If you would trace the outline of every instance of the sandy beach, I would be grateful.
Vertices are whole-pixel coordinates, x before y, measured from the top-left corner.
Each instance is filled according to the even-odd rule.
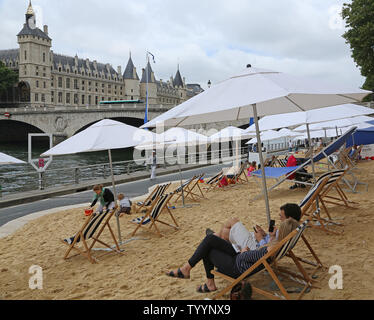
[[[205,235],[205,231],[208,227],[218,231],[222,223],[230,217],[237,217],[251,230],[253,225],[258,224],[266,227],[265,207],[262,198],[249,205],[249,197],[260,192],[260,180],[257,184],[252,178],[249,184],[207,193],[207,198],[192,208],[172,210],[180,226],[180,230],[176,231],[165,226],[159,227],[164,237],[160,238],[146,231],[140,231],[137,236],[150,239],[131,242],[124,246],[125,252],[121,255],[111,253],[101,258],[98,264],[93,265],[81,255],[64,262],[63,257],[66,248],[59,240],[73,235],[86,219],[82,209],[67,210],[42,217],[29,223],[11,235],[0,240],[0,300],[25,299],[35,300],[44,299],[115,299],[138,300],[149,299],[164,300],[175,299],[179,300],[212,298],[213,294],[198,294],[195,287],[204,283],[204,270],[202,262],[192,271],[191,280],[175,280],[164,275],[165,271],[179,267],[188,259]],[[374,235],[372,231],[374,198],[371,186],[374,182],[374,162],[361,162],[356,173],[361,181],[369,183],[369,193],[360,187],[357,194],[347,193],[350,200],[359,202],[358,210],[329,206],[332,217],[342,218],[343,227],[334,228],[345,232],[340,235],[330,235],[315,229],[307,229],[306,236],[327,270],[317,272],[319,289],[312,289],[303,299],[371,299],[374,295],[374,285],[372,281],[374,274]],[[305,197],[306,189],[289,190],[291,183],[284,183],[269,195],[272,215],[278,222],[279,207],[286,203],[298,203]],[[331,276],[328,272],[329,266],[340,265],[344,273],[344,290],[330,290],[328,282]],[[29,290],[29,267],[35,264],[43,268],[43,290]],[[263,273],[252,277],[251,282],[261,288],[267,289],[272,286],[270,277]],[[135,226],[129,221],[137,216],[126,216],[120,219],[124,238],[128,239]],[[300,256],[310,257],[301,243],[295,250]],[[284,259],[281,264],[292,270],[296,269],[289,259]],[[217,280],[217,286],[220,290],[227,284],[224,280]],[[286,287],[297,287],[301,285],[286,280]],[[111,224],[117,235],[115,220]],[[109,239],[107,231],[102,239]],[[264,299],[255,295],[254,299]]]

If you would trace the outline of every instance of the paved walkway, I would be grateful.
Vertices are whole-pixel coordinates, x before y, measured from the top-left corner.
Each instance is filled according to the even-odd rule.
[[[47,199],[40,200],[33,202],[0,209],[0,238],[10,234],[30,221],[45,215],[72,208],[87,206],[92,200],[93,194],[91,190],[77,193],[59,196],[55,195]],[[147,194],[150,187],[157,184],[181,179],[179,173],[172,173],[159,176],[155,181],[150,181],[149,176],[147,179],[143,179],[116,185],[117,193],[123,193],[132,198],[141,196]],[[203,167],[187,170],[182,172],[183,179],[187,179],[196,174],[204,173],[208,176],[212,176],[226,165],[212,165],[214,166]]]

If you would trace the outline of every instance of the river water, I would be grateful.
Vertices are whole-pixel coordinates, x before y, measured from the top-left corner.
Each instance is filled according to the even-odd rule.
[[[64,156],[54,157],[52,163],[46,173],[46,187],[58,186],[74,182],[74,172],[73,168],[108,163],[108,152],[98,152]],[[0,184],[2,187],[2,195],[6,195],[11,193],[38,190],[39,183],[39,179],[35,169],[29,164],[23,165],[0,165]],[[18,143],[16,144],[0,144],[0,152],[10,155],[28,163],[28,147],[27,143]],[[103,178],[104,174],[104,168],[100,167],[84,170],[82,170],[80,176],[82,180],[90,180],[96,178]],[[133,160],[133,149],[124,149],[122,150],[116,150],[112,151],[113,162]],[[49,149],[47,144],[40,142],[33,147],[33,159],[38,159],[41,154]],[[127,173],[127,168],[124,164],[115,166],[115,174]],[[110,174],[109,167],[105,169],[107,177]],[[54,171],[58,169],[64,170]]]

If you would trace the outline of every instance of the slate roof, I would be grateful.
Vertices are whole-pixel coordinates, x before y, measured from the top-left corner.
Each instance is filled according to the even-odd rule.
[[[152,68],[149,62],[148,61],[147,66],[144,70],[143,68],[141,83],[145,83],[147,82],[146,73],[146,69],[148,72],[148,83],[155,83],[156,81],[156,79],[153,80],[155,81],[153,81],[151,76],[153,72]]]
[[[134,72],[135,69],[131,56],[130,57],[124,73],[123,76],[124,79],[128,79],[139,80],[138,74],[136,72]],[[134,78],[134,73],[135,73],[135,77]]]
[[[184,86],[183,82],[179,69],[178,70],[175,77],[174,76],[173,83],[174,87],[182,87]]]
[[[56,70],[61,62],[62,67],[62,71],[66,72],[66,66],[70,66],[70,71],[72,71],[75,66],[75,57],[67,56],[53,53],[53,66]],[[85,59],[78,58],[78,65],[79,73],[82,67],[84,69],[87,74],[90,70],[90,72],[95,71],[94,62],[89,60],[88,67]],[[99,73],[103,72],[108,75],[110,73],[112,77],[113,76],[117,76],[118,77],[119,75],[111,65],[109,68],[109,73],[107,69],[106,64],[101,63],[97,63],[97,70]]]
[[[7,50],[0,50],[0,60],[3,60],[8,61],[6,60],[16,61],[18,59],[19,55],[19,49],[11,49]]]
[[[38,28],[32,29],[27,25],[29,24],[25,23],[22,30],[19,32],[17,36],[30,35],[31,35],[45,39],[51,41],[51,38],[41,30]]]

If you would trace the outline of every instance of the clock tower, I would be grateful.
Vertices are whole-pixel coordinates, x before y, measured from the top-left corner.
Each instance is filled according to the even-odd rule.
[[[36,25],[36,16],[30,0],[25,16],[26,20],[22,30],[21,30],[17,36],[19,47],[19,78],[20,86],[27,88],[29,92],[28,106],[39,107],[51,105],[51,77],[52,55],[51,51],[52,41],[48,34],[48,27],[44,25],[44,31],[40,30]]]

